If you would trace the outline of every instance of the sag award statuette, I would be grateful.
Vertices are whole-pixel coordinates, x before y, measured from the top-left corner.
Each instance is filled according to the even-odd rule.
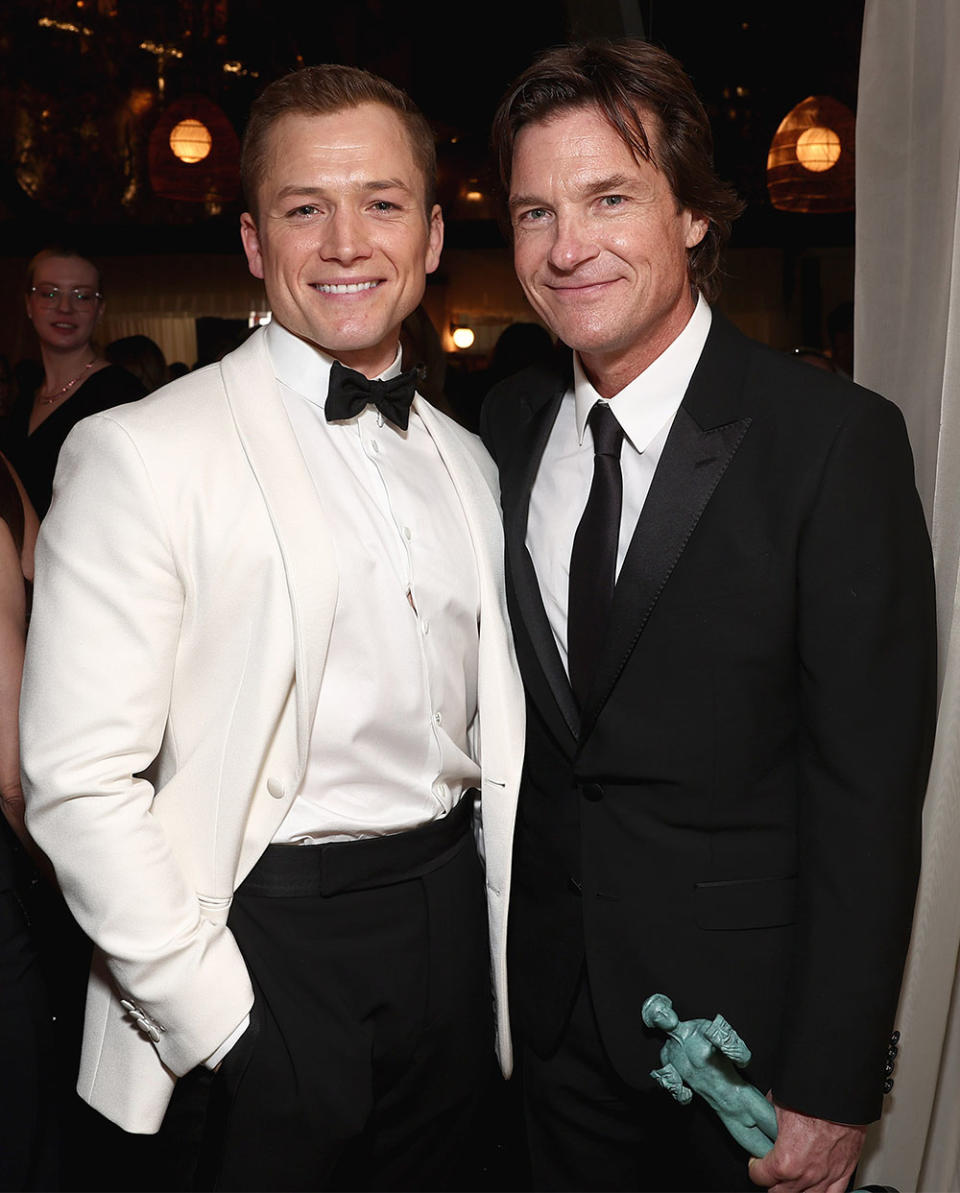
[[[652,1071],[651,1076],[682,1105],[688,1104],[696,1092],[710,1105],[735,1140],[754,1157],[763,1157],[772,1148],[777,1136],[777,1122],[774,1106],[738,1071],[749,1065],[751,1054],[748,1047],[722,1015],[717,1014],[713,1020],[702,1019],[680,1020],[669,997],[658,993],[647,998],[642,1007],[642,1019],[647,1026],[664,1032],[668,1036],[660,1052],[661,1068]],[[886,1186],[868,1186],[867,1190],[897,1192]]]

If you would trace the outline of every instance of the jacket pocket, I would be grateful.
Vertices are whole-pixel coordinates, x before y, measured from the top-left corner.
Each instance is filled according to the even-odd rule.
[[[773,927],[791,924],[796,920],[797,880],[796,875],[786,877],[717,881],[694,884],[694,914],[697,925],[704,930],[736,930]]]
[[[233,895],[222,897],[204,895],[198,892],[196,896],[200,907],[201,916],[206,920],[217,924],[225,924],[227,920],[232,903]]]

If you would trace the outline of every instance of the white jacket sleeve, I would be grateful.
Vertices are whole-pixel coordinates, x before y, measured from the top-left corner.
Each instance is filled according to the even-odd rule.
[[[29,830],[53,861],[65,898],[82,928],[104,952],[120,998],[135,1007],[134,1020],[147,1025],[164,1065],[179,1075],[215,1050],[252,1006],[253,994],[244,962],[228,929],[202,919],[196,896],[152,811],[153,787],[142,777],[170,730],[168,712],[188,591],[149,471],[126,429],[106,413],[78,424],[61,451],[52,506],[42,527],[37,549],[35,592],[21,703],[21,746]]]

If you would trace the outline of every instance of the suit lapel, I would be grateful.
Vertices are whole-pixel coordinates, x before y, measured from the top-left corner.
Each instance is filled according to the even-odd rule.
[[[227,399],[245,453],[262,493],[281,552],[289,590],[294,633],[298,779],[304,770],[319,696],[320,682],[337,600],[338,583],[333,542],[321,503],[305,463],[297,468],[292,462],[302,460],[300,448],[283,406],[263,331],[250,337],[241,348],[222,359],[221,368]]]
[[[620,573],[614,593],[609,626],[595,682],[582,716],[581,739],[587,737],[638,641],[702,515],[749,428],[751,419],[743,414],[742,403],[747,340],[714,311],[711,329],[702,355],[670,431]]]
[[[527,687],[549,720],[555,720],[557,708],[566,727],[575,739],[580,730],[580,716],[544,606],[532,559],[526,547],[527,524],[531,491],[550,432],[554,424],[568,380],[558,375],[540,395],[527,400],[529,418],[518,430],[515,459],[519,461],[520,471],[517,477],[511,479],[511,496],[504,509],[504,523],[507,562],[514,596],[524,629],[544,682],[538,682],[528,668],[524,668]]]
[[[523,697],[514,652],[504,594],[504,552],[501,519],[495,491],[496,482],[493,462],[489,460],[490,481],[485,480],[480,466],[456,430],[447,425],[426,400],[417,395],[413,407],[430,433],[460,498],[477,561],[480,597],[480,649],[478,671],[478,703],[481,721],[481,763],[484,779],[504,783],[514,792],[519,784],[519,768],[523,750]],[[478,442],[476,452],[484,451]]]

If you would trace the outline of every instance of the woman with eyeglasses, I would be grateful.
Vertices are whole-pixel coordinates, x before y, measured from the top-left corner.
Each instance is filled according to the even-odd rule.
[[[43,377],[36,389],[19,393],[9,419],[5,448],[40,518],[44,515],[51,501],[54,474],[60,449],[72,426],[84,417],[145,395],[143,385],[127,371],[108,362],[93,345],[93,335],[104,308],[100,272],[92,262],[69,248],[48,247],[32,258],[27,271],[26,312],[40,343]]]

